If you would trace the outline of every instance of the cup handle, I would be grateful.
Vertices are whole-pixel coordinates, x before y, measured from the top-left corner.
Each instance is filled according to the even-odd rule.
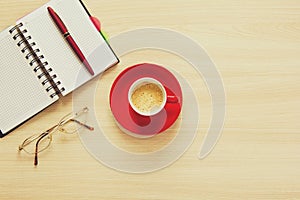
[[[178,103],[178,98],[174,95],[167,95],[167,103]]]

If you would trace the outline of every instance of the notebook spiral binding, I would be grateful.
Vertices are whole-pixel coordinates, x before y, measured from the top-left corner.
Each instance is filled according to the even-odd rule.
[[[64,87],[60,87],[61,83],[60,81],[56,81],[57,76],[58,75],[50,73],[53,71],[52,68],[48,67],[49,63],[46,61],[44,61],[44,55],[40,55],[41,51],[36,47],[36,43],[31,41],[32,37],[26,34],[29,32],[25,29],[21,29],[23,28],[23,23],[20,23],[10,29],[9,31],[13,36],[13,40],[17,41],[17,45],[20,49],[21,47],[21,52],[26,55],[25,56],[26,60],[28,60],[30,66],[33,67],[33,71],[37,74],[37,79],[41,80],[41,84],[45,87],[46,92],[50,93],[50,97],[53,98],[63,92],[66,89]]]

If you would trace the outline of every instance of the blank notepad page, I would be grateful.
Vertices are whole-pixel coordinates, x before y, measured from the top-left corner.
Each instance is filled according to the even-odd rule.
[[[7,132],[19,124],[51,104],[55,101],[55,99],[51,99],[41,84],[30,66],[19,48],[9,32],[10,27],[0,33],[0,61],[1,65],[0,82],[0,90],[1,94],[0,99],[0,130],[3,132]]]

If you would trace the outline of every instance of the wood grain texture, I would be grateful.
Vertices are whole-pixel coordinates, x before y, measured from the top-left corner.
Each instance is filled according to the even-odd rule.
[[[61,116],[70,111],[72,107],[72,95],[67,96],[30,120],[5,138],[0,140],[1,157],[0,162],[0,199],[140,199],[179,199],[262,199],[300,199],[300,103],[300,61],[299,57],[300,47],[300,2],[296,0],[281,1],[277,0],[250,1],[224,0],[217,1],[189,0],[140,1],[136,0],[127,1],[113,0],[109,1],[85,0],[85,4],[94,15],[99,17],[106,32],[112,37],[126,31],[144,27],[153,27],[166,28],[178,31],[192,38],[206,50],[216,65],[223,79],[227,97],[227,111],[224,130],[221,138],[212,153],[203,160],[198,160],[197,155],[209,125],[211,114],[211,100],[203,78],[197,75],[190,65],[176,56],[166,53],[149,50],[135,52],[122,57],[120,65],[107,71],[101,79],[101,85],[96,96],[99,119],[110,115],[108,104],[108,91],[113,81],[120,72],[130,65],[141,62],[152,62],[172,67],[188,81],[197,95],[201,116],[197,137],[184,156],[172,165],[164,169],[153,173],[136,175],[123,173],[110,169],[99,163],[86,151],[77,135],[69,136],[55,136],[51,148],[40,155],[40,166],[33,168],[33,158],[17,151],[18,145],[30,134],[43,131],[57,122]],[[108,134],[108,138],[116,145],[129,151],[136,152],[152,151],[164,145],[166,141],[161,137],[172,138],[171,134],[167,137],[163,135],[148,142],[135,140],[117,131],[112,120],[106,120],[104,127]],[[47,1],[21,0],[0,1],[0,30],[12,24],[19,18],[39,7]]]

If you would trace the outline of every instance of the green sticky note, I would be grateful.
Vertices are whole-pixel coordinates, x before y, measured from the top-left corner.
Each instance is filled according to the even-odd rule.
[[[108,42],[109,42],[109,38],[107,34],[105,32],[101,30],[101,32],[100,32],[104,39]]]

